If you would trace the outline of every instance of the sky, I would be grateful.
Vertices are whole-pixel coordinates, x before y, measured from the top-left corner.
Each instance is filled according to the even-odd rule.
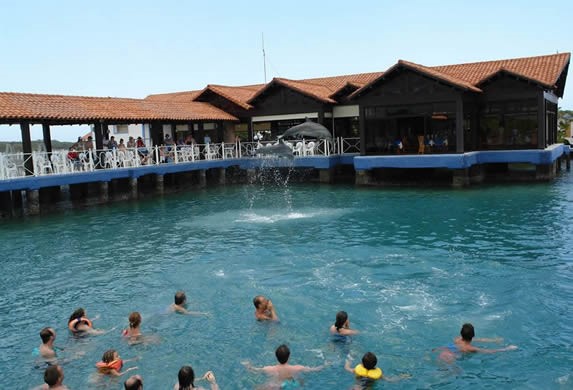
[[[573,51],[573,0],[555,0],[548,2],[471,0],[397,1],[377,0],[240,1],[144,0],[52,1],[0,0],[0,54],[0,91],[33,93],[142,98],[150,94],[203,89],[208,84],[241,85],[257,84],[265,81],[262,42],[263,34],[266,59],[266,82],[275,77],[297,79],[383,71],[402,59],[430,66],[543,55]],[[53,126],[52,139],[71,141],[87,132],[87,126],[57,127]],[[19,126],[0,126],[0,141],[21,140]],[[573,79],[566,82],[565,95],[558,105],[564,109],[573,109]],[[41,127],[32,128],[32,139],[41,139]]]

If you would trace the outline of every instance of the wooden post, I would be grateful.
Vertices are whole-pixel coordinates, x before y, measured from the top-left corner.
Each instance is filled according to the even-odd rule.
[[[537,122],[538,130],[537,138],[538,140],[538,146],[537,144],[538,149],[544,149],[546,146],[546,133],[545,129],[546,125],[545,118],[546,113],[545,100],[543,90],[538,92],[537,106],[538,108]]]
[[[359,123],[360,145],[360,155],[363,155],[362,156],[366,155],[366,142],[365,113],[365,109],[361,104],[359,107]]]
[[[34,174],[34,170],[33,161],[31,157],[32,151],[30,130],[30,126],[28,122],[20,122],[22,140],[22,144],[24,156],[24,162],[25,172],[26,176],[30,176]]]
[[[218,168],[219,172],[218,173],[218,184],[221,185],[225,185],[226,183],[226,168],[222,167],[224,168]]]
[[[130,185],[130,194],[132,199],[137,199],[138,197],[138,178],[134,177],[133,177],[129,179]]]
[[[202,169],[197,171],[198,175],[198,183],[199,187],[205,187],[206,185],[206,170],[204,169]]]
[[[39,190],[29,190],[28,189],[26,198],[27,202],[27,210],[29,215],[39,215],[40,213],[40,205]]]
[[[358,170],[360,171],[356,171],[355,182],[356,185],[367,185],[371,184],[371,176],[370,171],[366,170]]]
[[[95,146],[96,150],[100,150],[103,149],[103,140],[102,123],[100,122],[95,122],[94,125],[95,142]]]
[[[159,194],[163,194],[164,192],[164,175],[160,174],[157,174],[155,178],[155,184],[156,192]]]
[[[51,155],[52,149],[50,126],[50,125],[46,123],[42,123],[43,133],[43,139],[44,145],[48,154]]]
[[[99,195],[100,202],[105,203],[109,202],[109,183],[106,181],[104,181],[99,183],[99,190],[100,197]]]
[[[463,112],[463,101],[461,95],[456,96],[456,153],[464,153],[464,130],[463,125],[464,121]]]

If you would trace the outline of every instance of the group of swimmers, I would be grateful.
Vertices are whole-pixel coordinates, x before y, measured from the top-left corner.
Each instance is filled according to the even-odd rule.
[[[297,379],[302,373],[318,371],[326,367],[327,363],[314,367],[289,364],[290,348],[284,343],[274,350],[278,364],[264,367],[253,367],[249,361],[241,362],[248,370],[267,374],[271,379],[270,388],[288,389],[299,387]],[[55,343],[56,333],[53,328],[47,327],[39,331],[42,343],[37,350],[38,354],[48,365],[44,373],[44,385],[39,389],[63,390],[68,388],[63,384],[64,376],[63,369],[58,363]],[[492,353],[518,349],[513,345],[498,349],[486,349],[473,346],[471,341],[486,342],[502,342],[499,338],[495,339],[475,338],[475,330],[471,324],[467,323],[462,326],[459,337],[455,338],[452,344],[434,349],[440,352],[439,359],[444,362],[451,363],[464,353]],[[377,356],[372,352],[365,352],[360,363],[353,367],[351,356],[347,357],[344,368],[355,376],[360,386],[379,380],[396,381],[410,377],[409,373],[395,377],[387,377],[377,365]],[[123,368],[124,363],[136,359],[123,360],[115,349],[104,351],[101,361],[96,363],[97,373],[106,376],[120,377],[138,367]],[[73,334],[85,334],[98,335],[106,332],[94,328],[84,309],[80,308],[74,311],[68,321],[68,329]],[[253,299],[255,318],[260,321],[280,321],[271,299],[259,294]],[[359,334],[358,330],[351,328],[348,314],[344,311],[339,311],[336,315],[335,322],[330,328],[330,333],[333,337],[342,338]],[[123,330],[122,335],[131,343],[136,343],[143,337],[140,328],[142,319],[140,313],[132,312],[129,316],[129,328]],[[180,368],[178,375],[178,383],[174,386],[174,390],[202,389],[194,386],[195,376],[192,366],[187,365]],[[179,291],[175,294],[174,302],[170,307],[171,311],[183,314],[208,315],[208,313],[189,311],[186,306],[185,292]],[[124,382],[125,390],[143,390],[143,378],[139,375],[133,375]],[[206,380],[210,385],[210,390],[219,390],[213,371],[208,371],[198,380]]]

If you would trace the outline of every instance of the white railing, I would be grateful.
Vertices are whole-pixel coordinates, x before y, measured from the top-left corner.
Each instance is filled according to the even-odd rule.
[[[276,145],[278,141],[251,142],[196,144],[179,146],[171,145],[148,148],[132,148],[79,151],[58,150],[51,153],[43,152],[34,152],[30,154],[18,153],[0,153],[0,180],[29,176],[39,176],[57,174],[71,174],[81,172],[91,172],[97,169],[119,169],[139,167],[149,165],[190,163],[202,160],[215,160],[257,157],[257,150],[269,146]],[[326,156],[351,153],[360,153],[359,138],[342,139],[338,137],[332,141],[322,140],[308,140],[284,141],[293,150],[293,157]]]

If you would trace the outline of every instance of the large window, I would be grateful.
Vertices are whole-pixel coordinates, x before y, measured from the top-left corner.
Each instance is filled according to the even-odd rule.
[[[537,103],[535,99],[528,100],[501,102],[491,102],[486,105],[485,109],[480,118],[480,139],[481,147],[485,149],[512,149],[535,148],[537,145]]]

